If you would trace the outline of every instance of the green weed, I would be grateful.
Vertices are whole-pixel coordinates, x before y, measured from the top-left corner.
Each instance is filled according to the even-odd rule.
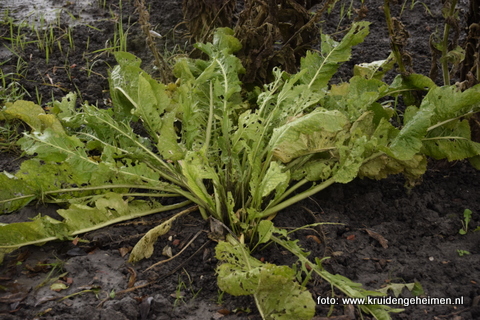
[[[6,152],[20,154],[20,150],[16,143],[21,137],[22,127],[23,129],[23,123],[19,122],[14,122],[10,121],[0,120],[0,152]]]
[[[185,305],[185,291],[187,288],[186,284],[181,280],[181,276],[179,274],[178,278],[178,282],[175,293],[171,295],[175,298],[174,304],[174,308],[178,307],[178,306],[182,301]]]
[[[225,292],[221,290],[218,290],[217,298],[215,303],[220,306],[224,304],[224,296]]]
[[[457,252],[460,257],[467,255],[468,255],[472,254],[468,251],[466,250],[461,250],[457,249]]]
[[[417,4],[419,4],[423,6],[426,13],[433,17],[433,15],[428,5],[421,1],[415,0],[411,0],[409,8],[409,10],[413,10]],[[408,1],[404,1],[401,8],[399,16],[401,17],[402,16],[404,11],[408,4]]]
[[[35,288],[37,290],[42,287],[46,285],[50,284],[65,276],[67,274],[63,272],[63,270],[65,262],[57,258],[55,262],[51,263],[43,264],[38,264],[38,266],[44,266],[52,268],[44,280],[39,283]]]
[[[468,230],[468,226],[471,219],[472,211],[468,209],[465,209],[463,215],[464,219],[463,217],[462,223],[462,227],[459,231],[459,234],[463,235],[467,234]]]
[[[26,63],[15,51],[10,51],[17,57],[16,69],[15,73],[9,73],[5,74],[2,68],[1,68],[3,64],[6,64],[9,60],[0,63],[0,107],[4,105],[7,102],[13,102],[22,99],[27,95],[28,97],[28,92],[19,82],[24,76],[25,71],[26,73]]]

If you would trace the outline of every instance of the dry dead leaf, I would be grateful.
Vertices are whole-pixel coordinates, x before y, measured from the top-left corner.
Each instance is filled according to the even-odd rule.
[[[18,292],[11,294],[4,295],[0,297],[0,303],[10,304],[23,301],[28,295],[28,291],[23,291],[25,292]]]
[[[75,237],[72,241],[72,244],[76,246],[77,245],[79,241],[79,237]]]
[[[120,254],[121,254],[121,257],[123,257],[130,252],[131,252],[132,248],[133,247],[123,247],[118,249]]]
[[[307,239],[311,239],[315,241],[316,243],[321,244],[321,241],[317,236],[313,235],[307,235],[306,237]]]
[[[372,238],[378,241],[383,248],[386,249],[388,248],[388,240],[387,240],[381,235],[380,234],[367,229],[365,229],[365,230],[371,238]]]
[[[127,286],[127,288],[131,288],[135,286],[134,285],[137,279],[137,274],[135,270],[131,267],[128,267],[127,270],[130,274]]]
[[[168,258],[172,258],[173,254],[172,252],[172,248],[170,246],[166,245],[163,249],[162,251],[162,255],[164,255],[168,257]]]
[[[217,310],[217,312],[225,316],[230,314],[231,313],[230,310],[226,309],[219,309],[221,310]]]

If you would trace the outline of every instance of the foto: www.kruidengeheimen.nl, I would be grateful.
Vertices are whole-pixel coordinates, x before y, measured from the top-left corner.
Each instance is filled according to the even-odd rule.
[[[371,297],[369,296],[365,298],[345,298],[325,297],[317,296],[317,304],[328,305],[341,305],[339,304],[348,305],[372,305],[376,304],[387,305],[401,305],[405,307],[412,305],[462,305],[464,300],[463,296],[455,298],[447,298],[425,297],[413,297],[407,298],[386,296],[384,297]]]

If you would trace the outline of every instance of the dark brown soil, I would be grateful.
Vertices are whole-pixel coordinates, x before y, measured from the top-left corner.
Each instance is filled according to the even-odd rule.
[[[274,221],[277,226],[293,228],[316,222],[336,222],[340,225],[325,225],[315,230],[304,230],[293,235],[315,258],[332,257],[323,264],[328,271],[346,276],[370,289],[379,289],[389,284],[419,282],[425,291],[423,297],[463,299],[461,304],[410,305],[392,319],[452,319],[459,320],[480,319],[480,232],[473,231],[480,223],[480,173],[464,162],[432,162],[421,183],[411,190],[405,188],[403,178],[396,176],[380,181],[356,180],[346,185],[337,184],[307,200],[280,212]],[[232,297],[219,291],[216,285],[214,249],[215,243],[208,239],[206,232],[208,224],[197,214],[186,216],[175,224],[171,232],[159,240],[153,257],[132,266],[127,263],[128,255],[122,256],[121,252],[133,246],[145,232],[173,213],[169,212],[99,230],[82,236],[88,243],[53,242],[39,247],[28,247],[12,253],[0,267],[0,319],[219,319],[260,319],[251,297]],[[24,75],[19,81],[29,94],[23,98],[36,101],[36,87],[45,107],[52,96],[58,99],[69,91],[81,92],[81,100],[108,106],[108,90],[107,71],[114,63],[113,55],[105,51],[93,52],[105,48],[105,41],[113,38],[115,22],[108,10],[97,9],[97,22],[88,23],[102,32],[82,24],[73,28],[75,45],[67,56],[55,50],[46,64],[44,54],[34,45],[27,45],[21,56],[27,64]],[[409,45],[415,71],[428,75],[430,64],[428,37],[431,31],[441,27],[442,18],[436,1],[425,1],[434,16],[430,16],[419,3],[412,11],[405,9],[401,19],[411,34]],[[378,8],[384,1],[369,1],[365,20],[372,22],[371,35],[354,52],[352,61],[342,68],[339,77],[346,80],[354,63],[369,62],[386,58],[389,50],[388,39],[382,15]],[[186,43],[183,25],[173,28],[182,22],[181,1],[150,0],[151,22],[157,32],[165,36],[158,44],[163,48]],[[149,53],[136,24],[130,28],[128,49],[143,58],[147,69],[153,70]],[[24,220],[39,213],[55,215],[55,207],[30,206],[10,215],[0,217],[2,223]],[[275,245],[255,254],[272,263],[292,265],[296,260]],[[125,27],[138,19],[132,3],[123,3],[121,17],[118,2],[108,0],[117,17],[123,21]],[[168,243],[176,254],[198,233],[191,245],[176,259],[146,271],[150,267],[163,259],[162,250]],[[351,21],[346,17],[340,27],[338,10],[324,17],[323,32],[333,33]],[[315,278],[308,286],[314,298],[332,296],[330,284]],[[333,307],[333,315],[340,319],[361,319],[357,309],[340,304]],[[0,153],[0,170],[14,171],[18,163],[16,154]],[[69,288],[58,292],[51,290],[48,280],[64,273],[63,279]],[[468,234],[460,235],[463,213],[467,208],[473,211]],[[10,60],[0,66],[4,74],[15,71],[17,58],[9,54]],[[331,306],[318,304],[317,310],[318,319],[327,315]],[[141,288],[125,293],[131,279]],[[372,231],[388,240],[388,246],[382,246]],[[90,54],[84,55],[88,37]],[[470,252],[461,257],[458,250]],[[407,289],[401,296],[411,296]],[[0,36],[8,31],[0,28]]]

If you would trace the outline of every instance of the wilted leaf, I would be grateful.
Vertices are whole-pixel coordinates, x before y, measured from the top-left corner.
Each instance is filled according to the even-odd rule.
[[[18,100],[13,103],[6,103],[6,108],[4,112],[10,117],[22,120],[29,125],[32,129],[32,131],[42,132],[44,129],[49,128],[54,132],[63,133],[64,130],[59,120],[53,115],[47,115],[43,109],[38,105],[32,102],[22,100]]]
[[[189,209],[181,211],[170,218],[158,226],[148,231],[133,248],[128,261],[134,263],[139,261],[145,258],[149,258],[153,253],[154,249],[154,245],[158,238],[159,237],[167,233],[171,228],[173,222],[180,217],[184,215],[197,209],[198,207],[196,206]]]
[[[56,291],[58,292],[62,290],[65,290],[69,288],[65,283],[61,282],[54,282],[50,287],[50,288],[52,291]]]

